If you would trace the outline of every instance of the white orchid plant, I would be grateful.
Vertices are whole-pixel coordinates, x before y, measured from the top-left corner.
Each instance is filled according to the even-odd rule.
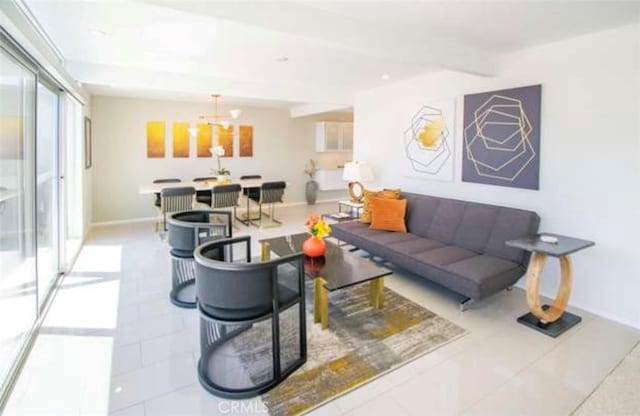
[[[221,159],[225,154],[225,152],[224,147],[220,146],[216,146],[211,148],[210,149],[211,153],[216,156],[218,168],[216,172],[219,175],[230,175],[230,171],[227,169],[222,167],[221,164]]]

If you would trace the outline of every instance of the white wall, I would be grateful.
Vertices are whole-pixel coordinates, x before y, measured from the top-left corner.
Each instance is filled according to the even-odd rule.
[[[574,255],[574,287],[571,304],[640,328],[640,247],[637,243],[640,221],[640,25],[634,25],[529,49],[505,57],[500,76],[494,78],[474,76],[451,72],[437,72],[360,93],[355,101],[355,159],[373,163],[382,186],[399,186],[408,191],[530,209],[538,212],[542,219],[541,230],[594,240],[597,246]],[[542,83],[540,191],[533,191],[461,182],[463,94]],[[430,99],[456,98],[456,176],[453,184],[401,177],[393,168],[403,157],[402,134],[407,127],[401,123],[408,115],[401,112],[406,103],[428,103]],[[542,290],[546,294],[556,293],[558,270],[557,262],[552,260],[546,268]],[[527,306],[523,297],[523,312]]]
[[[186,181],[199,176],[212,176],[211,170],[217,167],[214,158],[196,158],[195,138],[191,138],[190,158],[172,158],[171,126],[174,121],[196,123],[199,115],[212,113],[212,104],[97,96],[93,96],[91,109],[93,128],[93,221],[98,222],[126,220],[155,216],[156,212],[152,205],[153,195],[138,195],[139,185],[150,183],[154,178],[177,177]],[[289,183],[285,194],[285,202],[304,202],[304,167],[310,158],[319,159],[322,165],[331,168],[352,156],[341,154],[316,154],[313,149],[315,137],[314,122],[321,119],[336,120],[352,119],[350,114],[339,114],[291,119],[287,110],[242,107],[243,112],[237,123],[254,125],[254,157],[238,157],[238,139],[234,139],[234,158],[222,158],[222,165],[230,170],[233,177],[238,177],[244,174],[260,174],[266,179],[284,180]],[[146,157],[146,121],[166,121],[166,158],[150,159]],[[342,191],[319,193],[318,200],[342,197],[347,193]],[[226,107],[220,107],[221,112],[228,111]]]

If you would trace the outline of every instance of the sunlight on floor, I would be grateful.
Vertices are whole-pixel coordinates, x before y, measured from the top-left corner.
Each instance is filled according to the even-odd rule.
[[[104,272],[114,272],[118,273],[122,271],[122,245],[85,245],[82,250],[73,268],[74,272],[93,272],[97,273]]]

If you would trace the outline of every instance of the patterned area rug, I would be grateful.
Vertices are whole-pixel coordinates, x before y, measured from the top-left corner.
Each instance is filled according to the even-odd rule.
[[[330,300],[330,329],[322,330],[319,324],[314,324],[311,312],[313,305],[313,289],[310,281],[307,287],[307,329],[308,362],[278,386],[261,397],[272,415],[295,415],[307,412],[419,357],[436,349],[465,334],[465,330],[387,288],[384,293],[385,303],[383,310],[375,310],[369,304],[367,283],[331,293]]]

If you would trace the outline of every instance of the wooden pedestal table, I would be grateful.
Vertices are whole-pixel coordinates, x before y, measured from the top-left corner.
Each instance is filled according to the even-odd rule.
[[[593,246],[594,242],[560,235],[544,233],[545,236],[551,236],[557,239],[557,243],[548,243],[540,240],[540,235],[531,236],[508,241],[505,243],[509,246],[531,252],[532,254],[527,273],[526,298],[531,312],[518,318],[518,322],[555,338],[580,322],[582,318],[566,311],[570,296],[573,279],[571,261],[569,255],[586,248]],[[551,305],[541,305],[539,294],[540,278],[548,256],[555,257],[559,259],[561,270],[561,280],[557,294]]]

